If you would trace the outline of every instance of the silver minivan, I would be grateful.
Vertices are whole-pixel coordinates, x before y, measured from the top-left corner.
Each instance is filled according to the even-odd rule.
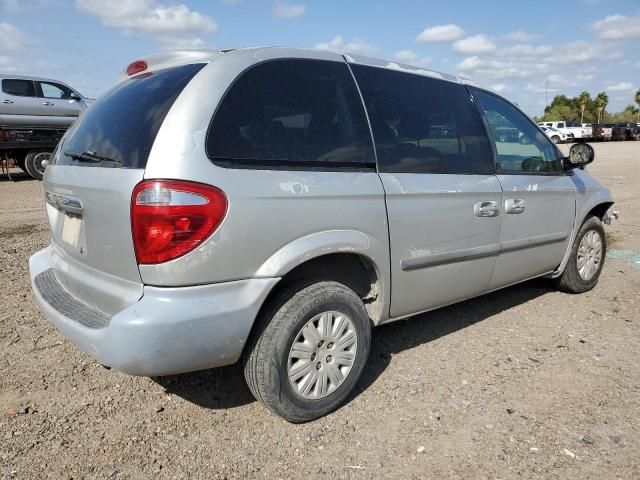
[[[594,288],[602,269],[606,250],[603,226],[613,201],[609,193],[583,167],[594,158],[588,144],[574,145],[568,158],[512,103],[493,93],[464,83],[457,77],[384,61],[323,51],[282,48],[258,48],[165,55],[132,62],[122,80],[98,100],[65,135],[45,172],[44,191],[52,244],[29,259],[33,290],[44,312],[73,343],[103,364],[134,375],[159,376],[243,362],[246,380],[255,397],[274,412],[292,422],[310,421],[339,407],[353,391],[369,355],[371,328],[537,277],[548,276],[564,291],[578,293]],[[516,132],[497,142],[496,131]]]

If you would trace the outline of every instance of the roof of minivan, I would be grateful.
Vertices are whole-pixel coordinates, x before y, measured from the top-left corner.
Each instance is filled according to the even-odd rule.
[[[150,69],[160,69],[195,62],[210,62],[222,54],[254,56],[260,51],[277,49],[282,51],[282,58],[290,57],[295,58],[297,54],[304,52],[304,58],[328,59],[328,57],[335,56],[335,60],[345,58],[350,64],[360,64],[432,77],[457,83],[473,84],[468,79],[458,76],[388,60],[330,50],[273,46],[261,46],[232,49],[219,49],[185,50],[165,52],[152,55],[143,59],[148,63]],[[121,74],[120,80],[127,77],[126,69]]]

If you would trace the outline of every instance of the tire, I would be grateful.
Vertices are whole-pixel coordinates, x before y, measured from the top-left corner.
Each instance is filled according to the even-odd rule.
[[[42,165],[42,161],[46,160],[50,157],[51,153],[47,151],[39,150],[32,150],[26,155],[24,165],[25,163],[25,169],[30,176],[37,180],[42,180],[43,178],[45,168]]]
[[[369,354],[371,334],[370,321],[362,300],[350,289],[338,282],[324,281],[307,286],[293,286],[282,291],[266,308],[258,320],[260,326],[253,337],[244,362],[244,372],[246,381],[255,398],[273,412],[292,423],[301,423],[319,418],[337,409],[348,399],[354,389],[366,363]],[[321,333],[323,323],[332,325],[342,331],[334,337]],[[350,367],[345,365],[349,358],[354,359]],[[332,321],[328,322],[328,311],[333,313]],[[292,371],[295,379],[290,381],[289,375]],[[341,382],[336,370],[344,377]],[[295,344],[299,346],[299,350],[291,348]],[[305,392],[305,387],[311,387],[309,392]]]
[[[551,141],[552,140],[554,144],[556,144],[560,143],[560,137],[556,135],[555,135],[551,137]]]
[[[582,293],[591,290],[597,283],[603,267],[606,255],[606,239],[604,230],[601,220],[595,216],[589,216],[583,223],[574,240],[571,252],[570,257],[562,275],[554,280],[556,287],[560,290],[569,293]],[[584,255],[594,243],[588,240],[595,240],[594,234],[598,238],[600,243],[599,258],[596,265],[594,261],[594,269],[590,272],[579,268],[579,262],[584,266],[579,258],[579,252],[584,259]],[[593,256],[598,248],[590,250],[590,254]],[[584,238],[583,249],[580,248]],[[589,263],[588,259],[585,263]]]

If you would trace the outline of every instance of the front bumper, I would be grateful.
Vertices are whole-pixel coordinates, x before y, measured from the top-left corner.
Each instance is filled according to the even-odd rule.
[[[113,315],[104,314],[70,296],[55,279],[55,272],[49,249],[45,249],[30,257],[30,274],[34,295],[47,317],[77,346],[103,364],[133,375],[154,376],[167,375],[216,367],[234,363],[239,359],[258,311],[269,292],[279,279],[275,278],[242,280],[209,285],[169,288],[144,286],[143,295],[139,300]],[[102,322],[88,322],[78,318],[78,308],[86,318],[85,311],[94,310]],[[41,281],[35,282],[39,275],[48,277],[46,291]]]
[[[603,224],[604,222],[607,226],[611,224],[612,220],[618,220],[619,218],[619,212],[614,210],[610,208],[604,214],[602,218]]]

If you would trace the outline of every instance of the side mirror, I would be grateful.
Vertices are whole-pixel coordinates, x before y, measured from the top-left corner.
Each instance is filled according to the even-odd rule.
[[[82,100],[82,98],[78,93],[74,92],[72,92],[69,96],[70,99],[78,101]]]
[[[563,158],[563,166],[565,170],[571,170],[577,168],[581,168],[590,163],[593,162],[595,154],[593,149],[589,144],[583,143],[577,143],[572,145],[568,156]]]

